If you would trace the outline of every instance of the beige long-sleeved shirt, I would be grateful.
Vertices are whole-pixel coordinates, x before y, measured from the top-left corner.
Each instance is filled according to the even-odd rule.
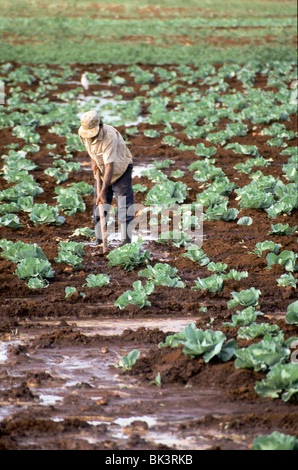
[[[118,178],[122,176],[130,163],[133,163],[133,158],[120,133],[112,126],[105,124],[103,124],[98,136],[93,139],[87,139],[81,138],[91,159],[95,161],[101,173],[101,179],[103,179],[104,171],[104,165],[111,163],[114,163],[111,183],[114,183]]]

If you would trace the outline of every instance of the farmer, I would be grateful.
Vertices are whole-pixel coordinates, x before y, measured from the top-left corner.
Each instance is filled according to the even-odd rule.
[[[94,200],[93,219],[95,226],[96,244],[100,245],[103,238],[100,227],[100,218],[98,206],[100,203],[105,205],[105,220],[108,213],[108,208],[112,202],[113,194],[115,194],[117,206],[117,217],[120,224],[121,232],[121,239],[126,243],[131,243],[131,226],[130,222],[134,219],[134,197],[132,185],[132,175],[133,161],[132,156],[121,135],[114,127],[103,123],[96,111],[92,110],[83,114],[81,118],[81,124],[78,133],[91,159],[91,168],[95,178],[100,177],[100,193],[97,192],[97,181],[95,181],[94,190]]]

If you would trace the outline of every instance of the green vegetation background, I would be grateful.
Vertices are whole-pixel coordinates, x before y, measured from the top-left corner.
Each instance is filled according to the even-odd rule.
[[[95,1],[87,0],[15,0],[12,5],[11,0],[0,0],[0,61],[15,61],[21,63],[47,63],[68,64],[77,62],[82,63],[107,63],[130,64],[134,63],[153,64],[180,63],[196,64],[204,62],[215,63],[230,61],[242,63],[255,59],[259,61],[296,59],[297,1],[286,1],[234,0],[227,2],[223,0],[196,0],[180,1],[160,0],[156,1],[140,0]]]

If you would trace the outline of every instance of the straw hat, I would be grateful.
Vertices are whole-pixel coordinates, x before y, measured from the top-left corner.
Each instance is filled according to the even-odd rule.
[[[81,118],[81,125],[79,129],[79,135],[83,138],[90,138],[94,137],[98,134],[100,126],[100,118],[97,113],[96,111],[92,110],[83,114]]]

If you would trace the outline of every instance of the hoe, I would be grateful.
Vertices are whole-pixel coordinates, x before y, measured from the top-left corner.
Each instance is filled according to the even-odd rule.
[[[101,229],[101,233],[103,245],[103,253],[105,253],[107,248],[106,247],[106,241],[105,224],[104,211],[103,206],[100,202],[98,206],[99,208],[100,221]],[[97,194],[99,194],[101,185],[99,171],[97,173]]]

